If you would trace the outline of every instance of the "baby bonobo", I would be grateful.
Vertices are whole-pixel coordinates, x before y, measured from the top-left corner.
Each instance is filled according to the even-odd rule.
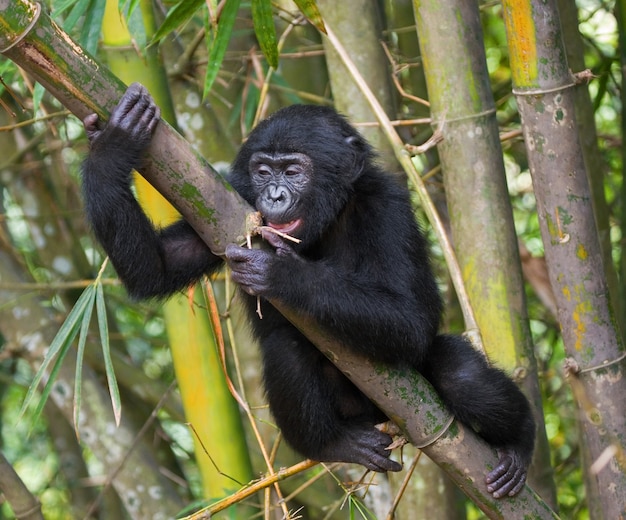
[[[233,162],[228,181],[263,216],[265,225],[300,239],[297,244],[270,233],[263,235],[272,247],[252,250],[229,244],[225,254],[234,281],[239,284],[254,334],[261,346],[264,368],[264,381],[270,408],[287,441],[302,454],[314,460],[355,462],[375,471],[399,471],[401,466],[389,456],[390,437],[374,427],[387,417],[268,302],[263,305],[263,319],[256,316],[256,298],[275,300],[309,315],[350,348],[375,362],[413,367],[430,381],[454,415],[499,451],[499,465],[486,476],[487,489],[496,497],[516,494],[522,489],[533,450],[535,426],[529,403],[513,381],[488,363],[463,337],[437,334],[443,306],[430,265],[427,243],[414,218],[408,190],[375,165],[372,148],[344,118],[328,107],[296,105],[278,111],[254,129]],[[224,261],[213,254],[184,219],[163,229],[154,229],[131,193],[131,169],[139,167],[160,113],[144,86],[131,85],[105,125],[99,125],[95,113],[84,120],[91,148],[83,166],[85,207],[96,237],[105,249],[129,293],[136,298],[167,297],[220,268]]]

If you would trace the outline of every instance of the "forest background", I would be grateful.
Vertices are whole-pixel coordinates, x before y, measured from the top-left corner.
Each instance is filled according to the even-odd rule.
[[[446,330],[472,332],[493,361],[513,374],[535,403],[541,430],[530,485],[563,518],[614,518],[626,512],[623,439],[626,434],[622,325],[626,311],[622,241],[624,221],[622,82],[624,14],[613,1],[539,2],[299,1],[150,2],[64,1],[44,5],[41,20],[49,16],[124,82],[139,81],[147,85],[163,109],[164,116],[216,169],[225,169],[254,123],[281,106],[302,102],[334,105],[350,118],[380,152],[380,160],[393,175],[406,176],[415,196],[417,216],[429,230],[440,281],[447,296]],[[79,168],[87,146],[81,123],[29,75],[29,67],[10,53],[13,9],[29,3],[4,1],[1,14],[3,50],[11,59],[0,58],[2,81],[0,193],[0,361],[1,433],[0,488],[6,497],[0,515],[13,519],[16,511],[53,518],[164,518],[187,514],[199,519],[208,503],[218,510],[245,484],[263,474],[261,490],[220,514],[234,518],[461,518],[500,517],[504,506],[481,499],[467,500],[439,467],[412,447],[402,449],[403,474],[375,477],[358,467],[303,463],[281,443],[261,393],[258,354],[241,322],[227,275],[162,304],[130,302],[88,231],[81,208]],[[156,222],[175,219],[173,210],[139,177],[136,193]],[[376,113],[344,64],[342,46],[383,110]],[[69,67],[65,72],[81,89],[92,80]],[[276,472],[285,466],[294,474],[274,485]],[[31,391],[34,373],[45,398]],[[512,502],[520,517],[529,504]],[[459,267],[451,260],[448,243],[453,243]],[[471,132],[486,136],[478,146]],[[550,73],[541,75],[543,63],[550,63]]]

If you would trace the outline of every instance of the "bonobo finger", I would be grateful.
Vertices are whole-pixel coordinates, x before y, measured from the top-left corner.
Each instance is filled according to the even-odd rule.
[[[500,498],[506,496],[513,496],[519,492],[523,487],[525,483],[526,473],[520,469],[504,475],[499,479],[488,485],[487,488],[488,492],[492,493],[494,498]]]
[[[142,128],[146,126],[149,119],[151,119],[156,110],[156,106],[151,97],[146,93],[137,99],[135,101],[129,109],[123,120],[125,124],[129,129],[131,131],[140,126],[144,123]]]
[[[125,117],[134,106],[143,94],[147,94],[147,90],[140,83],[133,83],[128,87],[126,91],[120,99],[111,116],[111,121],[116,122]]]
[[[229,244],[226,248],[225,253],[226,259],[230,262],[240,262],[249,260],[253,256],[253,251],[249,249],[238,246],[234,244]]]
[[[261,237],[276,249],[284,247],[285,243],[284,244],[284,239],[270,229],[266,226],[261,229]]]
[[[101,131],[97,127],[99,119],[97,113],[93,113],[88,115],[83,119],[83,123],[88,139],[91,140]]]
[[[160,109],[158,106],[154,105],[154,109],[152,112],[151,117],[148,121],[146,128],[151,135],[154,131],[160,119]]]
[[[367,455],[367,460],[363,461],[362,464],[369,469],[373,471],[380,472],[386,472],[388,471],[397,472],[402,470],[402,465],[395,461],[387,457],[380,455],[373,451]]]
[[[265,228],[261,230],[261,234],[262,238],[268,242],[272,247],[274,247],[277,255],[282,257],[289,256],[297,256],[295,252],[288,241],[284,238],[277,234]]]
[[[501,454],[498,465],[486,476],[485,481],[487,484],[487,490],[496,498],[500,498],[506,496],[512,496],[518,493],[524,486],[526,478],[526,465],[522,463],[515,452],[505,450]]]

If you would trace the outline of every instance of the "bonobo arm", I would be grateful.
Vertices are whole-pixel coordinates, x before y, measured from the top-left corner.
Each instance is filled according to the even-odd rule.
[[[422,303],[415,298],[410,290],[411,281],[415,275],[410,265],[407,273],[398,277],[406,282],[402,286],[382,283],[377,277],[362,274],[375,271],[367,268],[362,272],[353,272],[336,265],[332,257],[321,261],[311,261],[298,255],[288,243],[278,236],[264,231],[263,238],[276,250],[258,249],[249,250],[232,244],[226,248],[226,256],[234,279],[247,294],[278,300],[291,307],[313,316],[338,338],[373,359],[390,363],[410,359],[417,363],[431,342],[437,330],[439,296],[427,277],[422,283],[424,299]],[[363,251],[360,255],[362,265],[382,256]],[[389,256],[395,259],[407,257],[406,253],[393,251]],[[391,338],[394,342],[394,349],[386,348]],[[377,269],[383,273],[394,269],[390,267]],[[349,245],[345,248],[355,250],[358,246]],[[425,302],[433,302],[429,307]]]
[[[104,127],[99,124],[97,114],[90,114],[83,121],[90,144],[89,153],[83,165],[83,188],[87,215],[97,239],[108,254],[122,281],[131,295],[136,298],[168,295],[190,285],[204,274],[217,269],[222,261],[212,253],[187,222],[183,220],[157,232],[142,210],[131,191],[132,169],[139,167],[160,117],[160,111],[145,88],[138,84],[133,84],[127,90]]]

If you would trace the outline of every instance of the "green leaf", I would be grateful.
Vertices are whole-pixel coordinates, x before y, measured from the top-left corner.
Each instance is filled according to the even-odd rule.
[[[307,19],[321,32],[326,33],[324,22],[320,12],[319,11],[315,0],[294,0],[294,2]]]
[[[133,9],[126,17],[126,22],[128,30],[131,35],[132,39],[136,42],[136,46],[144,56],[148,42],[148,38],[141,9]]]
[[[139,5],[140,0],[118,0],[118,11],[125,14],[123,15],[127,18],[131,16],[135,10]]]
[[[103,355],[109,391],[111,399],[116,425],[119,426],[121,418],[121,400],[110,351],[108,324],[105,305],[103,289],[101,284],[98,284],[96,294],[96,305],[102,351]]]
[[[278,67],[278,50],[276,32],[273,19],[271,0],[252,0],[251,7],[252,17],[256,36],[262,51],[271,67],[275,69]]]
[[[79,327],[75,326],[71,334],[68,338],[68,341],[60,353],[54,364],[53,368],[50,372],[48,380],[43,390],[39,401],[34,413],[33,422],[39,417],[48,398],[56,379],[65,357],[71,348],[71,344],[78,333]]]
[[[239,6],[241,0],[226,0],[225,4],[220,17],[214,37],[210,42],[208,51],[209,55],[204,87],[203,98],[206,98],[216,78],[222,63],[230,38]],[[210,28],[207,21],[207,34],[210,34]]]
[[[78,332],[78,324],[82,317],[87,306],[93,302],[93,286],[90,286],[85,289],[68,315],[52,342],[39,369],[35,375],[30,385],[24,400],[19,416],[21,417],[33,398],[38,387],[49,366],[56,356],[60,353],[59,359],[55,365],[52,372],[56,373],[60,367],[59,361],[64,358]],[[49,388],[54,380],[51,373],[47,383],[37,409],[40,412],[50,390]],[[36,413],[35,420],[40,413]]]
[[[80,40],[84,47],[90,54],[94,55],[96,54],[100,37],[103,18],[106,4],[106,0],[96,0],[91,2],[88,10],[86,11],[81,34]]]
[[[41,104],[41,101],[45,92],[45,88],[41,84],[37,82],[35,85],[33,92],[33,115],[37,114]]]
[[[63,27],[68,33],[73,29],[77,22],[83,15],[89,7],[90,0],[78,0],[74,5],[70,13],[64,20]]]
[[[205,0],[182,0],[168,11],[165,19],[156,32],[151,43],[155,43],[159,41],[174,30],[188,21],[195,13],[195,12],[205,4]]]
[[[52,12],[53,10],[52,19],[57,20],[62,13],[76,3],[76,0],[64,0],[60,2],[54,2],[52,6]]]
[[[81,399],[82,375],[82,369],[85,347],[92,315],[94,301],[96,294],[96,290],[90,290],[90,298],[82,316],[81,322],[79,339],[77,348],[76,367],[75,371],[74,400],[73,411],[74,425],[77,436],[79,435],[79,418]]]

